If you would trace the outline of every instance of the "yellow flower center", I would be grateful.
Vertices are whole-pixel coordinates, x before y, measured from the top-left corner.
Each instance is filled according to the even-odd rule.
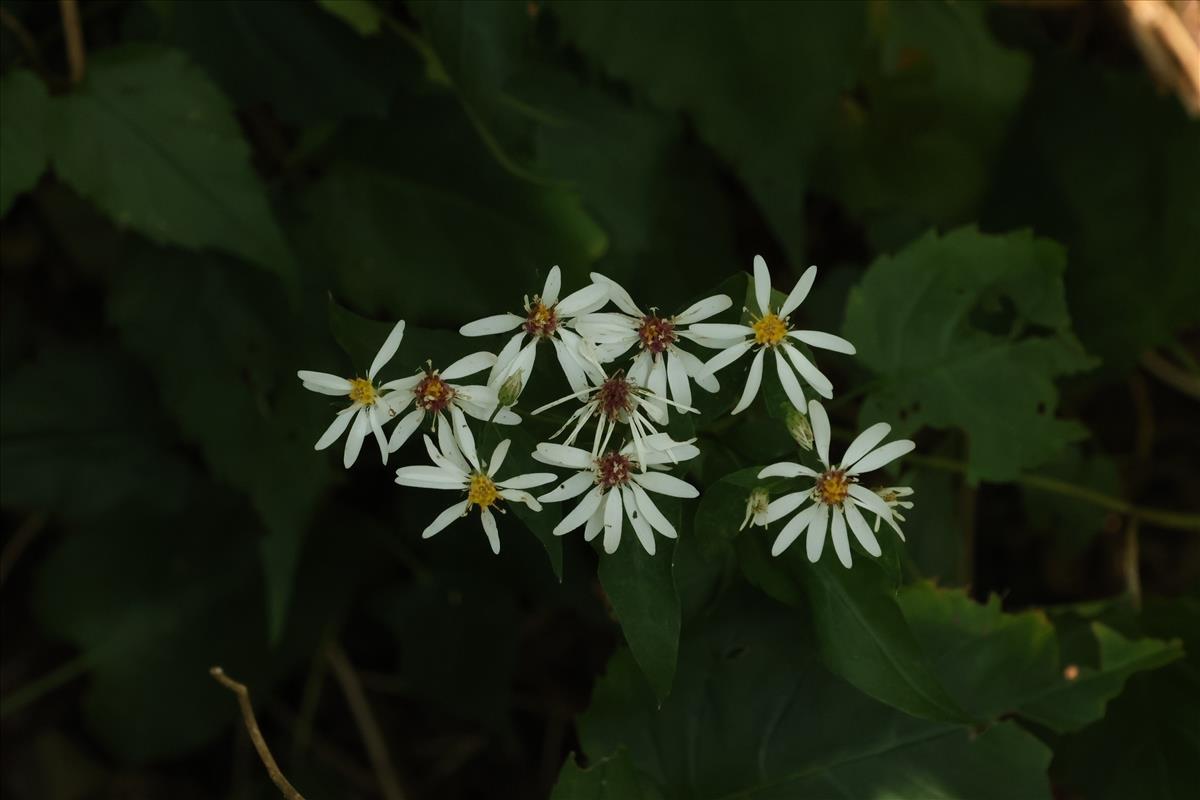
[[[488,508],[497,502],[499,498],[498,490],[492,479],[485,474],[476,472],[471,475],[468,491],[468,505],[477,505],[483,508]]]
[[[788,332],[787,323],[775,313],[767,313],[764,317],[753,323],[752,328],[754,332],[756,343],[773,347],[777,345],[784,339]]]
[[[373,404],[377,398],[377,393],[375,388],[371,381],[365,378],[355,378],[351,380],[351,387],[349,393],[350,399],[354,402],[369,406]]]
[[[531,335],[543,338],[549,337],[557,330],[559,321],[556,313],[555,306],[546,306],[536,295],[532,302],[527,307],[527,318],[523,325],[525,331]]]
[[[814,493],[819,501],[828,505],[839,505],[848,497],[851,480],[842,470],[832,470],[826,472],[818,478]]]

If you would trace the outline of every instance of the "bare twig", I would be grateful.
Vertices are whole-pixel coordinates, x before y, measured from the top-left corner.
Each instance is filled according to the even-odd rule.
[[[245,685],[233,680],[226,675],[221,667],[215,666],[210,669],[210,674],[223,686],[236,694],[247,731],[271,779],[287,800],[304,800],[303,796],[293,787],[280,770],[259,728],[250,698],[248,689]]]
[[[1200,116],[1200,3],[1195,0],[1122,0],[1132,36],[1151,72],[1160,85],[1176,93],[1191,116]]]
[[[86,53],[77,0],[59,0],[60,11],[67,51],[71,82],[76,85],[83,79],[86,68]]]
[[[1160,381],[1196,399],[1200,399],[1200,378],[1193,374],[1179,367],[1154,350],[1149,350],[1142,354],[1140,361],[1143,368]]]
[[[387,800],[404,800],[405,796],[396,771],[392,764],[382,732],[371,709],[359,678],[344,651],[336,641],[331,641],[326,649],[326,654],[334,675],[341,688],[358,727],[382,793]]]

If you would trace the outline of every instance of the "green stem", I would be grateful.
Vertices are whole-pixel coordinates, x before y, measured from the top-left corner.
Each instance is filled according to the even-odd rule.
[[[1122,499],[1059,479],[1041,475],[1026,474],[1018,477],[1015,482],[1028,487],[1069,497],[1164,528],[1200,532],[1200,514],[1196,514],[1141,507]],[[910,463],[963,474],[967,471],[966,463],[943,457],[915,455],[910,455],[905,458]]]

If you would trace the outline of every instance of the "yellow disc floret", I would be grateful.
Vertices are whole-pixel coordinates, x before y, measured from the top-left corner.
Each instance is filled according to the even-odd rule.
[[[471,475],[468,490],[468,504],[488,508],[497,502],[499,498],[498,490],[492,479],[485,474],[476,472]]]
[[[353,402],[368,406],[373,404],[377,398],[377,393],[375,388],[371,381],[365,378],[355,378],[350,380],[351,386],[349,393],[349,397]]]
[[[851,480],[843,470],[831,470],[824,473],[818,478],[814,493],[819,501],[828,505],[839,505],[848,497]]]
[[[779,344],[786,336],[789,330],[786,322],[775,313],[768,313],[763,317],[752,324],[756,343],[773,347]]]

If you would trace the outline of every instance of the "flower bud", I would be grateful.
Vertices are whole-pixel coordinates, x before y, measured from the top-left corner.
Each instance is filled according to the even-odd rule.
[[[793,407],[789,407],[786,417],[786,426],[790,435],[802,449],[812,451],[814,440],[812,428],[807,416],[802,412]]]
[[[508,407],[514,405],[522,392],[523,386],[522,375],[519,370],[505,380],[498,392],[498,399],[500,407]]]
[[[739,529],[743,530],[748,527],[759,526],[766,527],[766,515],[770,500],[769,489],[760,486],[753,489],[748,497],[745,517]]]

